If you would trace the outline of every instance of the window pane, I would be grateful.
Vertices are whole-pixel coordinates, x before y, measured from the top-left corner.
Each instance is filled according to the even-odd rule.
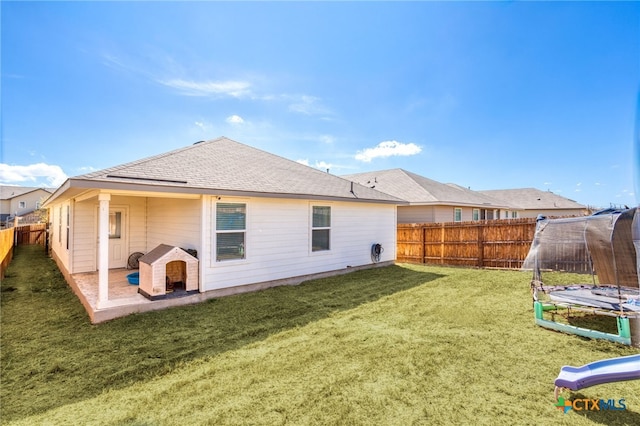
[[[218,203],[216,206],[216,230],[242,230],[246,229],[246,204],[226,203]]]
[[[218,261],[236,259],[244,259],[245,255],[244,247],[245,237],[245,232],[233,232],[231,233],[217,233],[217,254],[216,258]]]
[[[312,251],[316,251],[329,250],[330,248],[330,230],[326,229],[321,230],[312,230]]]
[[[454,221],[458,222],[461,221],[462,212],[461,209],[457,208],[455,208],[454,213]]]
[[[327,206],[313,206],[313,223],[312,225],[314,228],[319,227],[330,227],[331,217],[331,208]]]
[[[114,212],[109,214],[109,239],[117,239],[121,237],[121,212]]]

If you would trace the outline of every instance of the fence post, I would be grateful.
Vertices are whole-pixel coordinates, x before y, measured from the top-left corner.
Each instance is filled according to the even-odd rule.
[[[483,232],[485,224],[483,223],[478,223],[478,238],[477,236],[478,244],[478,267],[481,268],[484,266],[484,232]]]
[[[423,225],[421,225],[421,242],[420,240],[421,248],[421,262],[422,264],[426,264],[426,235],[426,227]]]
[[[445,236],[445,222],[441,223],[441,235],[440,254],[440,264],[444,264],[444,260]]]

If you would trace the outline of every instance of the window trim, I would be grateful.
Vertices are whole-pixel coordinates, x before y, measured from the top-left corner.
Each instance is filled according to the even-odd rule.
[[[247,262],[248,258],[248,252],[249,204],[246,200],[218,200],[213,202],[213,210],[212,215],[213,219],[212,223],[213,239],[213,247],[211,259],[214,266],[238,263]],[[243,205],[245,217],[244,229],[222,230],[217,230],[217,206],[220,204],[228,204]],[[223,259],[218,259],[218,234],[239,233],[244,233],[243,257],[239,258]]]
[[[458,207],[455,207],[454,210],[454,222],[462,222],[462,208]]]
[[[479,221],[480,219],[480,209],[478,208],[474,208],[472,214],[472,220],[475,221]]]
[[[18,201],[18,208],[21,209],[25,209],[27,208],[27,204],[26,201]]]
[[[309,252],[314,255],[330,253],[332,250],[332,207],[330,203],[311,203],[309,211],[310,218],[309,235]],[[321,226],[315,227],[313,223],[314,208],[321,207],[329,209],[329,226]],[[328,248],[315,250],[314,251],[313,240],[314,231],[321,231],[323,230],[328,230]]]

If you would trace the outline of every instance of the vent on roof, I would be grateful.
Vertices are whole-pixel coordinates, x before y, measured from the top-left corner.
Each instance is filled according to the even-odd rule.
[[[198,141],[194,143],[194,145],[206,142],[203,140],[199,141]]]
[[[161,182],[172,183],[187,184],[188,182],[186,181],[157,178],[148,178],[133,176],[129,176],[109,174],[105,177],[112,178],[129,179],[134,180],[154,182]]]

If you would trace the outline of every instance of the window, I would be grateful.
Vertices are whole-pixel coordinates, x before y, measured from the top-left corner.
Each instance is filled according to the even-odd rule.
[[[67,251],[69,249],[70,225],[70,206],[66,206],[66,247]]]
[[[473,209],[473,221],[478,221],[480,218],[480,210],[478,209]]]
[[[312,252],[330,250],[331,207],[327,206],[312,206]]]
[[[236,260],[245,258],[246,210],[246,204],[236,203],[216,203],[216,261]]]
[[[454,208],[454,221],[457,222],[461,222],[462,220],[462,209],[460,208]]]
[[[18,208],[23,209],[27,208],[26,207],[26,202],[24,201],[19,201],[18,204]]]
[[[122,214],[123,213],[119,212],[110,212],[109,217],[109,239],[117,239],[121,238]]]
[[[515,219],[516,217],[517,219],[517,213],[516,211],[512,211],[511,213],[511,217]]]
[[[58,243],[61,244],[62,226],[62,206],[59,207],[58,220]]]

